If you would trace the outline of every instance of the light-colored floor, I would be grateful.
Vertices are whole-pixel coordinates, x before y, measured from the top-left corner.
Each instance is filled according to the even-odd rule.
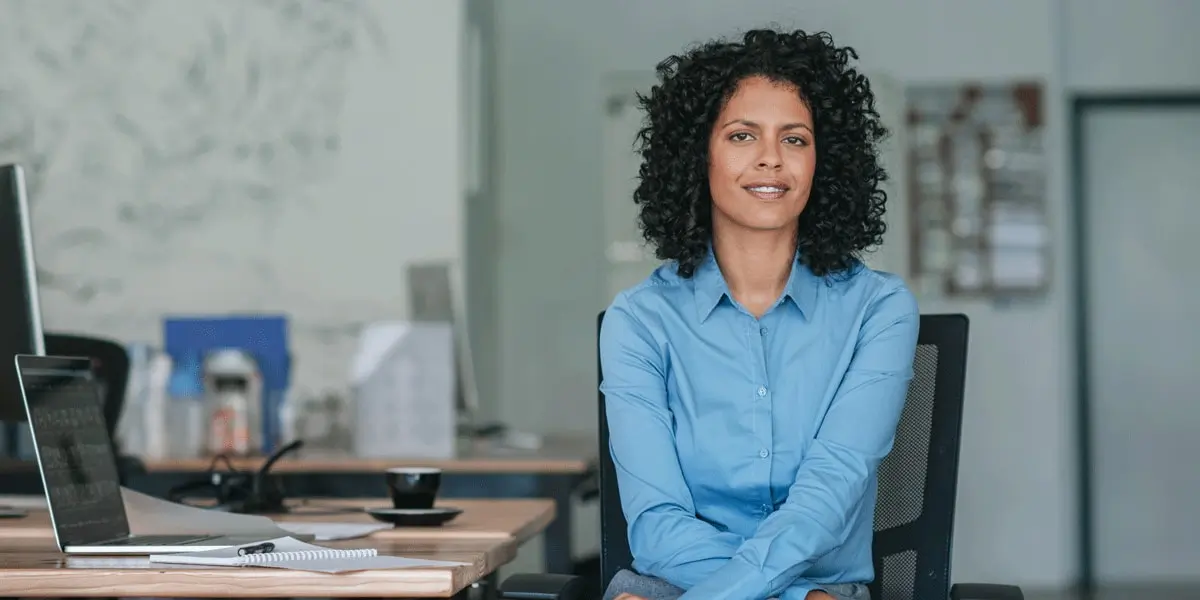
[[[1140,587],[1104,588],[1100,589],[1090,598],[1074,593],[1026,593],[1026,600],[1200,600],[1200,583],[1196,584],[1152,586]]]

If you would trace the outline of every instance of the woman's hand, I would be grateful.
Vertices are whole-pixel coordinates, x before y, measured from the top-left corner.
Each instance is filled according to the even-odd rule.
[[[627,593],[622,593],[612,600],[648,600],[642,597]]]

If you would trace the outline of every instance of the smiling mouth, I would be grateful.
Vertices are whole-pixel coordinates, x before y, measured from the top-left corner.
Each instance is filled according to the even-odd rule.
[[[763,200],[775,200],[783,197],[789,189],[785,186],[767,185],[759,186],[747,186],[743,188],[752,195]]]

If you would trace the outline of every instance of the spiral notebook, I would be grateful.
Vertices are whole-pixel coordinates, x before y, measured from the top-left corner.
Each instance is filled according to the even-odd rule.
[[[407,558],[395,556],[381,555],[374,548],[338,549],[314,545],[288,537],[266,540],[253,544],[192,553],[150,554],[149,561],[155,563],[242,567],[263,567],[335,573],[377,569],[430,568],[462,566],[468,563]]]

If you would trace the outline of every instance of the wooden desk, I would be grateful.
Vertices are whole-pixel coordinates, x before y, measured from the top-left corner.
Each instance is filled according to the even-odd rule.
[[[284,458],[273,466],[272,472],[279,474],[289,495],[296,497],[376,498],[386,502],[387,491],[383,475],[386,468],[401,466],[433,466],[444,470],[440,496],[450,504],[461,498],[550,498],[556,502],[556,518],[544,531],[544,570],[563,574],[573,570],[572,504],[579,484],[590,476],[598,462],[598,443],[594,437],[547,436],[541,449],[529,451],[505,448],[489,442],[463,443],[458,458],[447,460],[369,459],[302,451],[297,457]],[[127,483],[129,488],[164,498],[172,487],[203,477],[212,464],[209,459],[149,460],[145,465],[147,473],[131,475]],[[256,470],[264,459],[252,458],[234,461],[236,469]]]
[[[434,542],[505,540],[511,539],[521,544],[542,532],[555,517],[555,505],[551,499],[460,499],[441,501],[440,505],[461,508],[464,512],[450,522],[437,527],[396,527],[371,533],[370,540]],[[339,508],[355,508],[381,505],[380,499],[322,499],[295,503],[296,512],[279,515],[266,515],[276,521],[374,523],[378,522],[369,515],[361,512],[309,512],[328,507]],[[0,539],[54,539],[48,510],[31,510],[27,517],[18,519],[0,519]]]
[[[438,506],[452,506],[462,509],[463,513],[453,520],[438,527],[395,527],[372,533],[373,538],[392,540],[475,540],[511,538],[523,543],[543,532],[556,517],[555,503],[549,499],[448,499],[437,502]],[[339,522],[379,522],[366,513],[310,514],[303,512],[307,505],[301,504],[296,512],[272,517],[278,521],[301,521],[328,522],[335,519]],[[336,506],[341,507],[390,506],[387,502],[381,503],[379,499],[323,499],[312,501],[311,506]]]
[[[334,547],[375,547],[382,553],[415,558],[464,562],[465,566],[379,570],[334,574],[267,568],[215,567],[150,563],[146,557],[77,557],[60,554],[50,540],[0,540],[0,596],[15,597],[329,597],[456,598],[472,585],[515,557],[517,544],[514,540],[420,542],[406,541],[358,540],[322,543]]]
[[[541,532],[554,518],[554,502],[547,499],[481,500],[445,501],[464,510],[458,518],[440,527],[396,528],[377,532],[366,538],[335,542],[316,542],[333,547],[375,547],[382,553],[408,557],[465,562],[466,566],[370,571],[334,575],[277,569],[228,568],[151,564],[143,557],[80,557],[63,555],[55,549],[47,510],[34,510],[24,519],[0,520],[0,597],[97,597],[226,597],[454,597],[471,585],[494,574],[497,568],[514,559],[521,544]],[[275,517],[279,520],[373,522],[368,514],[335,512],[315,514],[298,512]],[[313,500],[312,506],[356,507],[378,504],[378,500]]]

